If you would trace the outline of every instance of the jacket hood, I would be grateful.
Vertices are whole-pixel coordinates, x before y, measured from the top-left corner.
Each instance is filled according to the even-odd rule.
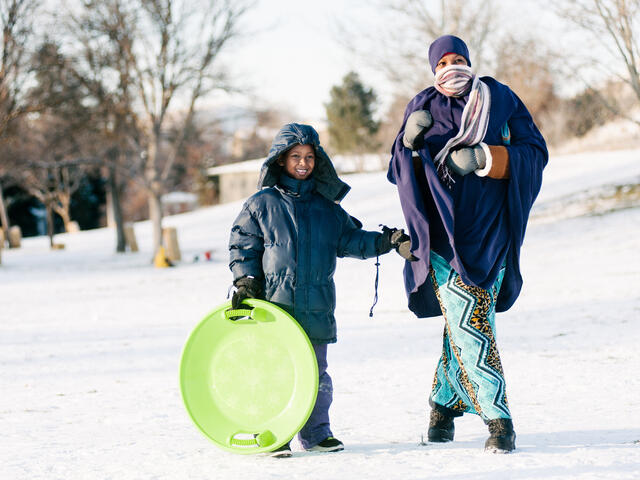
[[[349,185],[340,180],[330,159],[320,144],[318,135],[314,128],[308,125],[293,123],[284,125],[275,137],[273,141],[267,158],[262,166],[258,182],[258,189],[276,185],[282,173],[282,168],[277,162],[278,158],[289,149],[298,144],[303,144],[313,145],[315,152],[315,166],[312,173],[312,177],[316,184],[316,191],[332,202],[339,203],[346,195],[350,189]]]

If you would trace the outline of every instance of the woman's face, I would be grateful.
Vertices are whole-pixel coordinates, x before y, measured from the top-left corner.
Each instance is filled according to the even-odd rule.
[[[315,155],[313,147],[310,145],[297,145],[286,152],[284,159],[282,158],[277,162],[284,167],[285,172],[291,177],[298,180],[306,180],[311,174],[315,165]]]
[[[445,67],[453,65],[467,65],[466,59],[462,55],[451,53],[442,57],[437,64],[435,70],[436,72]]]

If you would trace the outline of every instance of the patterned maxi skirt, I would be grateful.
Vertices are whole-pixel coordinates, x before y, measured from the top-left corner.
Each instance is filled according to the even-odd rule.
[[[443,340],[443,350],[437,366],[429,403],[450,408],[456,416],[466,412],[478,414],[485,422],[498,418],[511,418],[507,400],[504,375],[495,339],[495,304],[504,274],[504,268],[493,286],[490,290],[464,284],[460,277],[441,256],[431,252],[431,266],[430,275],[445,321]]]

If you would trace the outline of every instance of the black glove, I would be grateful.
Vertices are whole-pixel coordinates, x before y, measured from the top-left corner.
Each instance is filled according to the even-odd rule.
[[[253,277],[245,276],[234,281],[234,286],[237,288],[232,297],[232,308],[237,310],[246,298],[259,298],[262,294],[262,281]]]
[[[410,237],[404,233],[403,229],[390,228],[386,226],[383,226],[381,235],[378,240],[378,249],[377,247],[378,254],[383,254],[389,252],[392,248],[396,250],[399,255],[409,261],[415,261],[418,259],[411,254],[411,246]]]
[[[433,118],[428,110],[418,110],[411,113],[407,119],[403,137],[403,145],[407,148],[414,150],[420,149],[423,145],[424,139],[423,134],[433,125]]]
[[[471,147],[466,147],[450,152],[446,158],[447,165],[456,173],[462,176],[466,175],[476,170],[485,168],[486,164],[486,157],[484,149],[479,144]]]

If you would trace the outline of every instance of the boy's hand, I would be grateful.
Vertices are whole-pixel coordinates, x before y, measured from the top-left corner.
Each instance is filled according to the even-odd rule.
[[[409,115],[405,124],[405,128],[403,138],[403,145],[407,148],[414,150],[420,149],[424,141],[423,134],[433,125],[433,118],[428,110],[416,110]]]
[[[390,228],[384,225],[382,229],[382,234],[379,240],[378,249],[378,254],[383,254],[388,252],[393,248],[404,258],[409,261],[414,261],[419,260],[410,252],[411,246],[410,237],[404,233],[403,229]]]
[[[235,309],[239,308],[243,301],[247,298],[258,298],[262,293],[262,281],[250,276],[245,276],[234,281],[234,286],[237,288],[232,297],[232,308]]]

